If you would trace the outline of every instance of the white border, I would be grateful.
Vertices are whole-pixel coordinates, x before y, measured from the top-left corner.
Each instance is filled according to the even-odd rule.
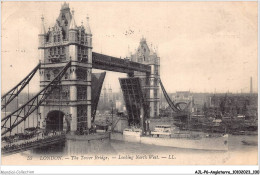
[[[258,165],[252,166],[243,166],[239,165],[235,166],[231,166],[227,165],[223,166],[214,166],[210,165],[204,166],[199,165],[187,166],[181,165],[175,166],[177,165],[163,166],[6,166],[0,165],[0,172],[7,172],[7,174],[64,174],[62,175],[69,174],[151,174],[179,174],[177,175],[186,174],[194,174],[196,170],[220,171],[224,171],[243,170],[259,170],[259,143],[258,145]],[[224,1],[222,0],[188,0],[191,1]],[[259,1],[257,0],[230,0],[226,2],[235,1]],[[258,33],[259,33],[260,24],[259,26],[260,19],[258,15],[258,17]],[[3,1],[19,1],[17,0],[0,0]],[[259,47],[258,48],[258,59],[260,55]],[[258,14],[259,13],[260,6],[258,2]],[[259,63],[258,61],[258,78],[259,76]],[[258,93],[260,88],[259,87],[259,77],[258,80]],[[258,95],[258,104],[260,104],[260,99]],[[258,34],[258,43],[259,43],[260,39]],[[260,132],[258,129],[258,140]],[[169,0],[172,1],[182,1],[180,0]],[[258,121],[258,126],[260,126],[260,121]],[[58,1],[63,2],[63,0],[55,0]],[[33,1],[31,0],[22,0],[25,1]],[[106,0],[97,0],[100,1],[108,1]],[[260,111],[258,107],[258,115]],[[33,171],[33,173],[29,173],[29,171]],[[43,1],[50,1],[48,0],[40,0]],[[155,0],[147,0],[150,1],[157,1]],[[137,0],[130,0],[133,1],[139,1]],[[1,47],[1,40],[0,45]],[[84,1],[90,1],[86,0]],[[1,12],[0,15],[1,18]]]

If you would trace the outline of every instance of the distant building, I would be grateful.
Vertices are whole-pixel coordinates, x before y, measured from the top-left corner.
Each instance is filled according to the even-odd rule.
[[[125,106],[125,105],[122,92],[113,92],[112,88],[107,86],[104,86],[100,95],[100,99],[98,105],[98,109],[100,113],[104,113],[104,111],[110,111],[112,108],[112,101],[113,103],[113,108],[117,111],[124,112],[126,111]]]
[[[113,101],[114,103],[114,100],[112,91],[111,84],[108,89],[107,95],[108,101],[109,102]]]
[[[193,99],[193,95],[189,92],[191,91],[177,91],[175,95],[173,97],[174,102],[176,103],[183,102],[188,103],[192,101]]]
[[[258,107],[257,103],[258,97],[257,99],[257,94],[252,94],[254,95],[248,94],[215,94],[210,96],[209,97],[209,107],[219,110],[223,114],[228,114],[233,117],[236,116],[243,116],[245,115],[247,117],[257,117],[257,107]]]
[[[101,93],[100,98],[101,103],[104,103],[106,105],[110,104],[111,102],[115,100],[114,97],[111,86],[108,87],[104,86],[104,88],[103,88]]]

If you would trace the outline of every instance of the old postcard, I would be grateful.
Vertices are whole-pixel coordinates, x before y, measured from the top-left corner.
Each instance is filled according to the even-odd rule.
[[[1,157],[2,165],[258,165],[258,59],[257,55],[258,15],[257,2],[21,2],[2,2],[1,12],[2,14],[1,79]]]

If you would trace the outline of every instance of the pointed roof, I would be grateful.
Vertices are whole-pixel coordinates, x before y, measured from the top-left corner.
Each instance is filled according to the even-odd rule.
[[[89,23],[89,17],[87,16],[86,30],[87,35],[88,34],[92,34],[91,31]]]
[[[144,54],[148,54],[149,56],[150,52],[150,48],[149,48],[146,40],[143,36],[140,41],[139,48],[138,46],[138,51],[136,51]]]
[[[140,41],[140,43],[146,43],[146,40],[143,35]]]
[[[69,29],[77,29],[76,23],[74,17],[74,10],[72,10],[72,18],[70,24]]]
[[[41,18],[42,22],[41,27],[40,34],[46,34],[44,23],[44,17],[42,16]]]
[[[61,6],[61,10],[68,9],[69,9],[69,3],[64,2]]]

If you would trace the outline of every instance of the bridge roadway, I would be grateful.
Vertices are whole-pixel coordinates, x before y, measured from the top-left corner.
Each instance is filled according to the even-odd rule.
[[[116,72],[131,74],[135,71],[143,72],[147,74],[148,76],[151,72],[151,66],[149,65],[144,64],[131,61],[127,59],[123,59],[110,56],[94,52],[92,52],[92,68]],[[41,68],[52,68],[63,67],[67,64],[67,60],[66,62],[52,63],[41,63]],[[83,67],[90,68],[88,64],[84,64],[80,62],[76,61],[71,61],[71,66],[79,66]]]
[[[106,55],[100,54],[101,53],[92,52],[92,66],[93,68],[105,70],[118,72],[125,73],[132,73],[133,71],[137,71],[144,72],[150,74],[151,72],[151,67],[148,65],[143,64],[131,61],[130,61],[127,59],[122,59]]]
[[[7,145],[7,144],[3,146],[3,143],[2,146],[1,151],[3,155],[8,155],[13,154],[31,149],[37,148],[53,144],[59,143],[66,140],[66,136],[64,132],[59,132],[61,133],[54,134],[50,134],[47,136],[37,136],[33,138],[26,140],[21,140],[17,142],[13,142],[13,144],[9,145]]]

